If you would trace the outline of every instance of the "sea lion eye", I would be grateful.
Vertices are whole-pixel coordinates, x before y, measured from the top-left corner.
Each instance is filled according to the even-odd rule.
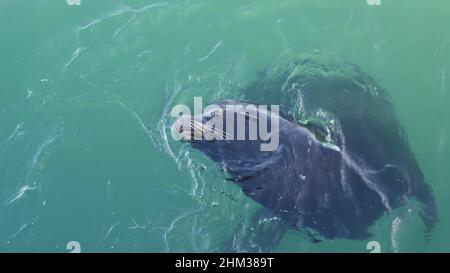
[[[210,115],[211,118],[214,118],[216,114],[215,112],[211,112]]]

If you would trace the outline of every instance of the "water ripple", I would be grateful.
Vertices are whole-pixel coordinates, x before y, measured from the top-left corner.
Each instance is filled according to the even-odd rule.
[[[89,23],[80,27],[76,28],[78,33],[87,29],[90,29],[91,33],[94,30],[95,26],[111,18],[123,15],[130,12],[136,15],[156,7],[163,7],[169,5],[166,3],[156,3],[154,4],[150,4],[140,8],[136,9],[126,6],[120,8],[108,14],[95,19]]]

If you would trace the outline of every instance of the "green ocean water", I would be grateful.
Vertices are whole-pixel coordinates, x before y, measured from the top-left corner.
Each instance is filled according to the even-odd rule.
[[[177,103],[192,104],[194,96],[201,96],[208,101],[235,96],[237,91],[256,79],[256,73],[286,59],[313,52],[324,52],[360,66],[381,84],[389,94],[428,184],[433,188],[440,219],[428,240],[424,239],[420,220],[414,212],[385,216],[371,228],[373,237],[366,241],[334,240],[312,243],[300,233],[292,231],[286,234],[277,250],[281,252],[370,252],[365,248],[369,241],[379,241],[382,252],[450,252],[450,106],[450,2],[445,0],[381,0],[381,6],[371,6],[364,0],[270,0],[164,1],[142,0],[119,1],[82,0],[79,6],[68,5],[65,0],[0,0],[0,252],[67,252],[67,242],[78,241],[82,252],[212,252],[232,235],[237,226],[248,221],[258,206],[224,178],[213,164],[185,145],[173,141],[169,134],[169,111]]]

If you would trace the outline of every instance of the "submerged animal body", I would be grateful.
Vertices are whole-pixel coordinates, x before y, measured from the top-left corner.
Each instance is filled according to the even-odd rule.
[[[422,219],[430,230],[436,221],[436,206],[430,189],[424,181],[423,175],[403,133],[387,95],[371,78],[356,67],[345,63],[334,63],[328,66],[306,59],[294,63],[276,75],[265,75],[246,89],[245,102],[229,100],[218,102],[219,111],[214,113],[226,117],[226,105],[249,104],[280,104],[281,112],[278,118],[279,147],[272,151],[261,151],[259,145],[263,140],[202,140],[191,141],[193,147],[199,150],[216,162],[230,175],[230,179],[240,186],[246,195],[260,204],[289,226],[297,229],[308,228],[327,239],[343,238],[352,239],[364,239],[369,237],[368,228],[383,215],[404,204],[412,197],[420,204]],[[211,119],[211,112],[200,117],[184,118],[178,124],[188,124],[195,132]],[[251,128],[250,123],[262,115],[276,115],[258,111],[258,115],[248,119],[248,113],[244,111],[235,113],[246,117],[246,128]],[[279,235],[272,241],[280,241]],[[224,123],[224,133],[228,129]]]

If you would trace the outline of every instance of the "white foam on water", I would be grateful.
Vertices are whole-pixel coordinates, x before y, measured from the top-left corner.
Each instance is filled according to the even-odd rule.
[[[193,221],[191,228],[190,239],[195,250],[203,251],[209,247],[210,243],[209,235],[202,232],[203,228],[199,226],[203,216],[200,213],[209,207],[209,202],[205,198],[207,183],[208,168],[193,157],[194,153],[191,152],[190,145],[175,145],[176,141],[172,140],[170,132],[172,125],[173,119],[170,115],[172,108],[176,103],[176,101],[183,93],[189,90],[183,88],[182,82],[178,81],[179,72],[190,69],[189,65],[180,66],[178,61],[187,57],[193,58],[190,48],[191,43],[187,43],[177,59],[174,63],[174,79],[166,88],[166,92],[167,96],[156,128],[160,135],[155,137],[155,147],[169,156],[177,166],[180,171],[187,171],[190,181],[190,189],[180,189],[184,192],[198,204],[175,217],[164,230],[162,237],[166,252],[171,250],[170,241],[170,236],[183,219],[188,218]],[[193,57],[194,62],[203,61],[207,59],[224,43],[220,40],[204,57],[198,58]],[[196,77],[201,82],[204,77],[194,76],[187,71],[188,76],[186,80],[191,83]],[[221,95],[220,91],[226,91],[219,88],[216,90],[215,97]],[[217,77],[217,73],[206,73],[205,77],[212,76]],[[225,81],[222,77],[220,79],[219,85]],[[214,204],[218,206],[218,201]]]
[[[1,147],[7,143],[8,143],[15,140],[17,138],[24,135],[25,133],[25,131],[24,130],[20,130],[23,128],[24,122],[19,122],[16,126],[13,131],[5,140],[0,143],[0,147]]]
[[[400,217],[396,217],[393,221],[392,223],[391,230],[391,243],[393,250],[393,252],[398,253],[398,236],[400,228],[400,225],[402,221]]]
[[[180,93],[182,89],[181,85],[176,82],[174,87],[166,102],[164,107],[159,121],[157,125],[157,128],[159,132],[162,143],[156,146],[156,148],[161,149],[165,152],[177,163],[178,169],[183,168],[179,159],[179,155],[176,155],[170,145],[169,140],[168,134],[167,132],[168,128],[171,128],[170,119],[170,114],[171,108],[176,97]],[[166,88],[169,90],[169,87]]]
[[[110,235],[114,229],[114,228],[120,224],[119,222],[115,223],[107,230],[107,231],[103,237],[103,240],[106,240]]]
[[[166,3],[161,2],[161,3],[150,4],[137,9],[132,8],[129,6],[123,6],[116,10],[93,20],[87,24],[79,27],[78,26],[77,31],[78,33],[87,29],[90,29],[91,33],[94,30],[95,26],[111,18],[123,15],[128,13],[132,13],[135,15],[142,13],[150,9],[158,7],[163,7],[169,5]],[[116,32],[117,34],[117,29]]]
[[[123,25],[121,27],[117,28],[113,35],[113,37],[115,37],[123,30],[133,21],[136,19],[137,15],[136,13],[133,13],[132,17]]]
[[[88,48],[78,47],[71,55],[69,59],[64,65],[62,70],[64,71],[79,57],[81,53],[82,52]]]
[[[32,173],[34,170],[43,152],[47,149],[49,145],[55,141],[61,134],[61,132],[56,126],[49,134],[42,144],[40,145],[32,157],[31,164],[26,180],[28,182]]]
[[[197,209],[188,211],[188,212],[182,214],[177,217],[170,223],[168,228],[167,228],[163,234],[163,240],[165,247],[166,252],[170,252],[170,248],[168,240],[168,238],[170,234],[175,228],[178,222],[183,219],[187,217],[191,216],[198,213],[203,210],[203,208],[199,208]]]
[[[192,159],[190,151],[186,150],[185,146],[176,151],[172,148],[169,134],[168,133],[171,127],[171,121],[170,113],[175,100],[182,90],[182,85],[178,82],[176,80],[174,86],[171,90],[168,85],[166,91],[170,91],[158,122],[157,126],[159,134],[158,143],[155,142],[155,147],[168,155],[176,164],[179,170],[188,170],[191,180],[191,190],[186,193],[198,202],[199,206],[188,211],[174,218],[164,232],[162,236],[165,249],[168,253],[170,251],[169,236],[176,227],[178,222],[186,218],[197,214],[205,209],[206,205],[202,200],[204,193],[206,183],[201,173],[201,169],[206,169],[206,167],[197,162]],[[192,226],[191,240],[203,245],[195,240],[196,236],[195,227]]]
[[[36,186],[26,185],[22,187],[15,193],[6,201],[6,205],[9,205],[24,197],[26,193],[26,192],[35,190],[36,188]]]
[[[131,109],[121,101],[115,101],[126,110],[135,118],[138,123],[138,125],[142,128],[145,133],[150,139],[153,144],[153,145],[157,146],[157,145],[154,139],[152,130],[148,128],[143,120],[136,112]]]
[[[296,77],[296,74],[300,67],[299,65],[296,65],[289,75],[288,76],[282,86],[282,89],[283,91],[286,90],[286,87],[290,81],[295,75]]]
[[[146,228],[146,226],[140,225],[134,220],[136,219],[131,218],[131,220],[133,224],[133,226],[129,226],[128,229],[133,230],[142,229],[140,230],[145,230]]]
[[[33,90],[32,89],[28,89],[27,91],[27,95],[25,99],[29,99],[33,94]]]
[[[25,180],[25,184],[17,191],[11,194],[11,196],[6,200],[5,205],[9,205],[18,201],[25,197],[28,191],[32,191],[37,189],[37,185],[36,182],[30,182],[33,173],[39,161],[42,154],[55,139],[59,137],[60,133],[59,129],[56,126],[49,134],[45,140],[40,144],[35,152],[32,156],[28,170]],[[19,130],[23,125],[19,124],[15,131]]]
[[[211,55],[215,53],[215,52],[223,43],[223,41],[219,41],[206,55],[202,57],[197,59],[197,61],[201,62],[207,60]]]
[[[18,237],[18,234],[19,236],[22,232],[23,231],[29,226],[33,224],[31,221],[30,223],[26,223],[21,226],[14,234],[12,234],[10,238],[13,239],[17,237]]]

